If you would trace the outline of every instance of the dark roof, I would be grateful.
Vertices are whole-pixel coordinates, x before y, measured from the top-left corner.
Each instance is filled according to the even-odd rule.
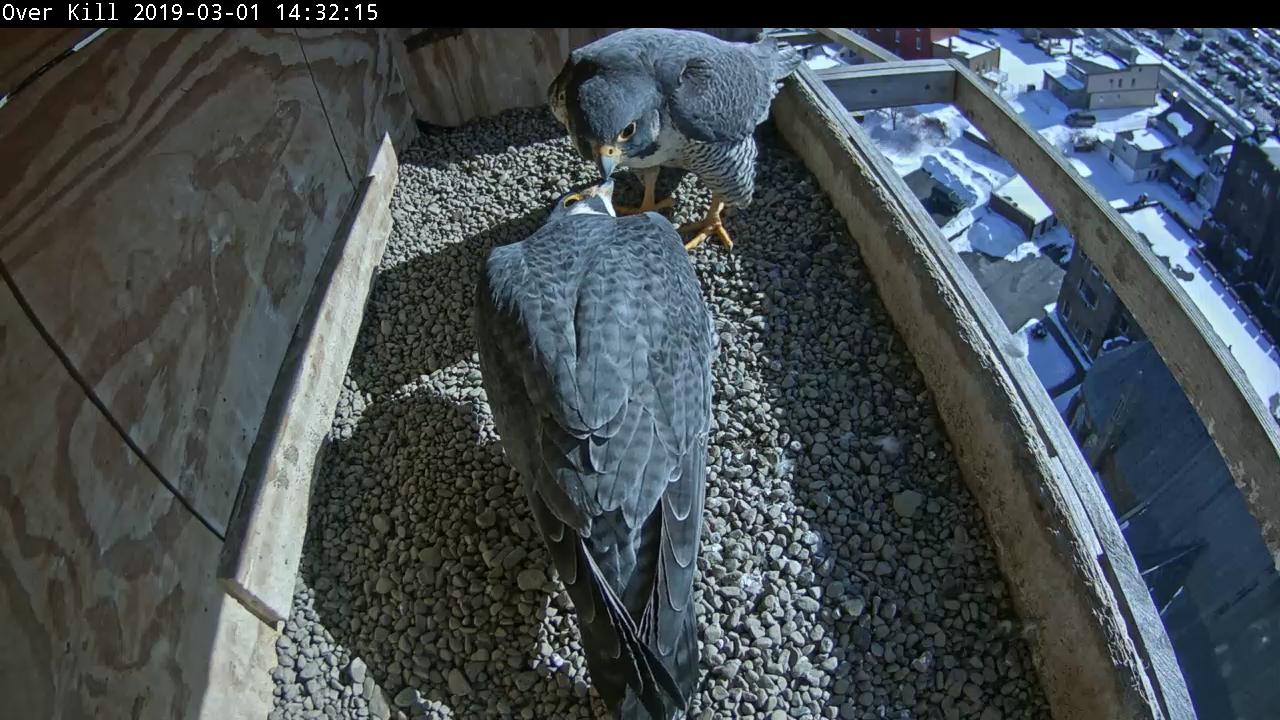
[[[1171,112],[1177,112],[1197,126],[1209,123],[1211,122],[1206,112],[1190,102],[1185,98],[1179,97],[1161,114],[1161,118]]]
[[[1119,431],[1113,458],[1112,481],[1127,487],[1140,504],[1148,503],[1148,509],[1129,518],[1124,534],[1144,572],[1175,557],[1179,561],[1163,572],[1151,572],[1146,579],[1160,594],[1169,594],[1185,581],[1189,600],[1203,612],[1214,612],[1247,593],[1260,573],[1272,573],[1272,560],[1241,492],[1235,487],[1226,464],[1182,390],[1148,340],[1102,354],[1087,373],[1081,392],[1083,408],[1099,431],[1129,387],[1127,413]],[[1194,554],[1179,554],[1190,546],[1201,546]]]
[[[1073,28],[1037,28],[1041,36],[1053,39],[1070,39],[1083,37],[1083,33],[1077,29]]]
[[[1128,386],[1134,386],[1128,397],[1128,406],[1119,432],[1115,459],[1117,470],[1133,483],[1155,485],[1180,474],[1188,473],[1207,480],[1209,476],[1230,482],[1229,471],[1194,409],[1158,354],[1148,341],[1141,341],[1100,356],[1086,375],[1081,392],[1093,425],[1100,428],[1110,417]],[[1152,488],[1134,487],[1139,494]]]

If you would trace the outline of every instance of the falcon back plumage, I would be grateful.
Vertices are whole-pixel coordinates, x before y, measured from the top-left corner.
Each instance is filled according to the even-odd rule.
[[[507,457],[522,477],[532,511],[577,612],[590,674],[602,697],[621,718],[670,718],[697,687],[699,654],[692,591],[701,532],[712,394],[711,365],[719,345],[696,277],[676,231],[664,217],[650,213],[625,218],[558,208],[546,225],[522,242],[493,249],[478,281],[475,323],[484,386]]]

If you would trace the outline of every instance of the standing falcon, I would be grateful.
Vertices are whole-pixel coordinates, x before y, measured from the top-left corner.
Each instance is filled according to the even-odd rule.
[[[724,206],[746,207],[752,200],[757,152],[753,130],[766,119],[781,80],[798,68],[802,58],[796,50],[768,39],[753,43],[729,43],[700,32],[664,29],[630,29],[617,32],[573,51],[548,91],[549,105],[584,158],[596,161],[606,179],[618,165],[639,170],[645,189],[641,207],[624,212],[643,212],[670,206],[670,198],[655,203],[654,190],[661,166],[676,167],[696,174],[713,192],[712,202],[704,219],[680,229],[697,233],[686,246],[691,250],[713,233],[729,248],[733,244],[720,219]]]
[[[576,610],[589,672],[600,694],[618,718],[670,719],[697,687],[699,658],[693,585],[701,533],[712,396],[711,368],[719,343],[695,273],[672,224],[656,212],[617,218],[612,207],[612,181],[559,200],[547,223],[526,240],[492,250],[479,277],[474,321],[483,382],[506,456],[520,474],[533,515]]]

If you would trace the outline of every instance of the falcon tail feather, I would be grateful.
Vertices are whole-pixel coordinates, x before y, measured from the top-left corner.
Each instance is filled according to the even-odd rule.
[[[679,708],[687,707],[687,700],[658,655],[641,639],[637,628],[626,607],[607,582],[583,541],[578,539],[579,561],[587,567],[590,574],[589,583],[598,605],[604,608],[609,618],[610,625],[619,641],[620,655],[614,662],[624,670],[626,682],[652,718],[668,718],[672,714],[661,694],[665,692]]]

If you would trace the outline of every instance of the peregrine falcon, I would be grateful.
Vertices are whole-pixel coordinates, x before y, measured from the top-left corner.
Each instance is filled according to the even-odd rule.
[[[714,195],[703,220],[680,227],[695,234],[685,247],[692,249],[714,233],[728,248],[733,244],[720,219],[725,206],[741,208],[751,204],[757,155],[753,130],[766,119],[781,82],[803,61],[798,51],[768,38],[754,43],[730,43],[700,32],[668,29],[627,29],[574,50],[548,89],[548,101],[553,113],[569,133],[578,152],[586,159],[596,161],[605,179],[619,166],[637,169],[646,189],[640,208],[619,210],[625,214],[670,207],[670,197],[656,202],[653,194],[661,166],[676,167],[696,174]]]
[[[612,180],[559,199],[547,222],[526,240],[491,250],[478,279],[474,321],[483,383],[505,454],[521,477],[531,511],[577,613],[588,669],[598,692],[618,718],[669,718],[685,708],[700,676],[693,585],[703,522],[708,436],[711,422],[712,366],[720,346],[695,273],[673,224],[655,212],[616,218],[612,203]]]

